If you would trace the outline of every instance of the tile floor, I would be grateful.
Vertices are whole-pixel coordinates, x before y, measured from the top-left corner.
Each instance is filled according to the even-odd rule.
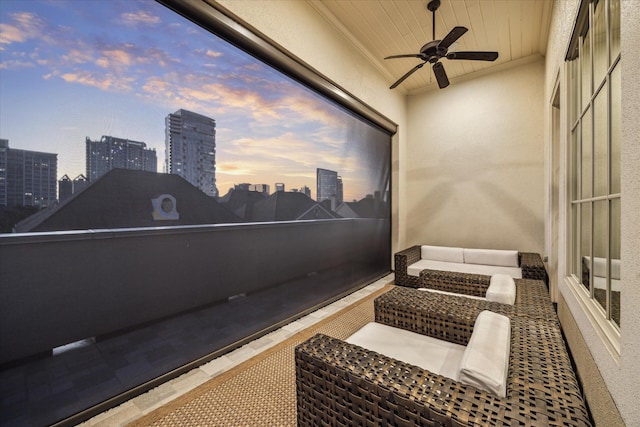
[[[122,404],[115,416],[102,414],[87,422],[111,426],[120,424],[120,419],[130,420],[155,408],[276,343],[361,297],[362,290],[293,322],[190,372],[181,367],[225,347],[233,347],[239,339],[259,333],[296,316],[301,311],[312,308],[320,301],[325,301],[347,292],[362,275],[362,271],[337,269],[295,280],[245,297],[197,310],[136,329],[86,342],[58,355],[31,360],[0,370],[0,425],[4,427],[35,427],[51,425],[63,420],[62,425],[73,425],[73,420],[86,418],[72,416],[157,378],[172,370],[181,369],[186,373],[158,387],[151,393],[146,393]]]
[[[245,361],[259,353],[266,350],[302,330],[339,311],[343,308],[358,301],[370,294],[380,289],[394,279],[392,273],[343,298],[311,313],[239,348],[186,373],[120,405],[96,416],[81,424],[81,426],[111,427],[125,425],[173,400],[218,375]]]

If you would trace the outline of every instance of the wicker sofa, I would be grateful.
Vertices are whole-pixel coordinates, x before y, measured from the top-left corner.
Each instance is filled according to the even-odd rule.
[[[417,288],[422,286],[419,276],[410,275],[408,272],[408,267],[421,260],[421,245],[415,245],[394,254],[394,262],[395,284],[405,286]],[[518,263],[522,273],[522,278],[528,279],[543,280],[548,286],[548,276],[543,262],[539,254],[530,252],[518,252]],[[456,273],[463,276],[470,273],[458,272]],[[477,276],[480,274],[471,274],[471,276]]]
[[[506,315],[511,321],[510,353],[506,397],[501,397],[409,364],[319,333],[298,346],[295,351],[298,419],[298,426],[330,425],[335,426],[372,425],[417,426],[471,426],[476,425],[515,426],[588,426],[592,424],[568,355],[557,319],[517,315],[515,306],[434,293],[421,293],[415,289],[396,287],[375,300],[376,322],[459,344],[466,345],[471,335],[476,317],[483,310],[488,309]]]
[[[490,284],[491,276],[484,275],[468,274],[435,270],[421,270],[420,277],[421,288],[477,297],[484,297]],[[516,290],[516,296],[514,304],[514,314],[552,319],[556,319],[556,312],[550,297],[547,286],[542,280],[526,279],[514,279]]]

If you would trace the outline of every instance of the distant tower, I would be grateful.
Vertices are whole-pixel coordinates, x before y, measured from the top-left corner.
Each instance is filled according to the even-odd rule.
[[[57,197],[57,154],[9,148],[9,140],[0,138],[0,205],[12,207],[23,206],[33,206],[42,208],[50,206],[56,202]]]
[[[285,184],[283,183],[275,183],[275,191],[278,192],[284,192],[285,190]]]
[[[332,208],[333,209],[343,201],[343,190],[342,179],[339,177],[337,172],[325,169],[317,168],[317,186],[316,201],[319,203],[325,200],[330,200]]]
[[[208,195],[215,197],[219,195],[216,185],[216,145],[215,141],[216,123],[214,119],[187,110],[181,109],[165,117],[165,154],[166,162],[165,169],[167,173],[180,175],[193,185]]]
[[[73,195],[73,181],[65,174],[58,182],[58,187],[59,201],[63,201],[69,198]]]
[[[85,188],[89,185],[89,181],[88,180],[84,175],[80,174],[73,180],[73,194],[77,193]]]
[[[102,136],[100,140],[93,141],[87,136],[85,141],[86,147],[86,178],[92,183],[107,172],[115,168],[139,170],[151,172],[157,172],[157,156],[155,150],[147,148],[146,143],[110,136]]]
[[[300,192],[311,198],[311,189],[307,186],[305,185],[299,189],[299,193]]]
[[[58,189],[59,199],[61,202],[69,198],[73,195],[79,192],[88,186],[89,183],[85,176],[81,174],[72,180],[65,174],[58,182]]]
[[[269,196],[270,192],[270,186],[267,184],[251,184],[248,186],[248,190],[258,192],[264,194],[265,196]]]

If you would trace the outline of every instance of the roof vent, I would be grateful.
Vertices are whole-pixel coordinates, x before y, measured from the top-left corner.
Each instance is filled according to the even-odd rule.
[[[164,194],[151,200],[153,208],[152,215],[154,220],[158,221],[165,220],[179,220],[179,214],[176,209],[176,198],[168,194]]]

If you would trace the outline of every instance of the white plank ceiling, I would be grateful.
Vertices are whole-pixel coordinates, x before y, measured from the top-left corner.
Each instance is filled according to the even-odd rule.
[[[441,0],[441,5],[436,12],[436,39],[442,39],[454,26],[464,26],[469,30],[450,47],[449,51],[496,51],[500,54],[496,62],[440,59],[452,84],[464,78],[474,78],[473,73],[485,73],[504,68],[508,63],[534,56],[545,55],[552,6],[554,0]],[[418,53],[422,45],[432,40],[432,14],[426,7],[428,0],[307,0],[317,11],[331,22],[363,52],[388,80],[390,86],[414,66],[422,62],[419,58],[382,59],[391,55]],[[414,93],[438,88],[430,64],[427,63],[396,88],[404,93]]]

